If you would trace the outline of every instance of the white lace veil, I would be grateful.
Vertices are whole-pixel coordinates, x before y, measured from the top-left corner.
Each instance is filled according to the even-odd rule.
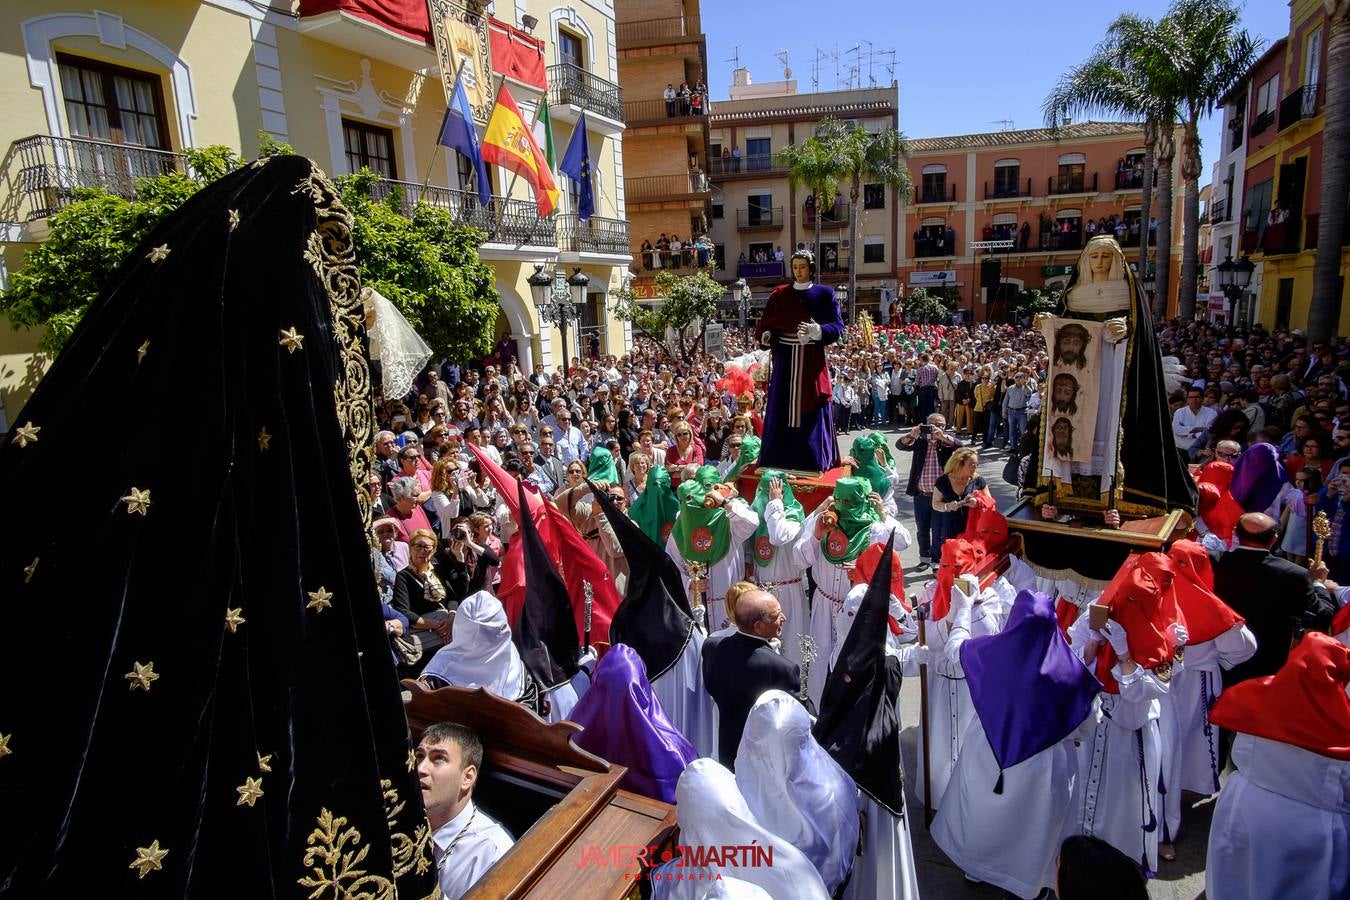
[[[432,356],[431,350],[393,303],[372,288],[367,287],[362,290],[371,358],[380,362],[384,397],[391,400],[405,396],[411,388],[416,377]]]

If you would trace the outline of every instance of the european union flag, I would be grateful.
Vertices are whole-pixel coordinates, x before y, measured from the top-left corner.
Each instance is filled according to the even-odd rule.
[[[471,108],[461,79],[457,79],[451,101],[448,106],[438,140],[440,145],[457,151],[470,159],[474,167],[480,201],[485,206],[490,203],[490,187]]]
[[[580,221],[585,221],[594,215],[595,210],[585,113],[582,112],[558,170],[579,182],[579,197],[577,213]]]

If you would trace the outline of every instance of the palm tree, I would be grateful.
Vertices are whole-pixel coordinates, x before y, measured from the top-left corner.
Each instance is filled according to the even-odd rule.
[[[1213,111],[1219,99],[1243,78],[1259,56],[1261,43],[1239,27],[1240,11],[1228,0],[1177,0],[1159,24],[1165,56],[1172,68],[1182,115],[1183,242],[1179,289],[1178,316],[1185,321],[1194,317],[1198,278],[1199,180],[1202,173],[1199,119]]]
[[[832,121],[826,129],[827,142],[838,146],[844,181],[848,182],[851,201],[849,219],[849,299],[848,322],[853,321],[857,295],[857,233],[858,211],[864,183],[878,183],[893,189],[897,204],[908,203],[913,193],[913,186],[906,161],[910,152],[908,143],[903,133],[893,129],[871,132],[861,126]]]
[[[1106,36],[1086,61],[1064,73],[1041,106],[1047,126],[1057,130],[1067,117],[1100,112],[1143,122],[1146,142],[1146,161],[1141,226],[1140,276],[1147,274],[1152,171],[1151,161],[1157,160],[1158,211],[1155,241],[1157,252],[1155,284],[1155,313],[1160,317],[1165,313],[1170,271],[1172,191],[1172,168],[1175,155],[1174,133],[1178,104],[1169,68],[1161,54],[1160,23],[1132,14],[1122,14],[1109,26]]]
[[[1346,157],[1350,152],[1350,0],[1322,0],[1328,20],[1327,60],[1325,71],[1326,90],[1323,110],[1322,165],[1317,244],[1313,273],[1313,292],[1308,322],[1308,342],[1328,341],[1338,329],[1335,313],[1339,308],[1340,274],[1344,236],[1349,174]]]
[[[827,119],[819,123],[815,133],[802,143],[784,147],[777,154],[778,163],[787,168],[790,187],[794,191],[804,186],[815,198],[816,211],[812,249],[817,259],[817,267],[821,264],[820,255],[821,204],[837,192],[840,179],[845,175],[828,124],[832,121]]]

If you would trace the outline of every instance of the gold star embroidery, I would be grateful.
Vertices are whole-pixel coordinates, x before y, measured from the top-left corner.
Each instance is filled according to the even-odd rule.
[[[0,734],[0,759],[13,753],[8,747],[8,743],[12,735]]]
[[[260,431],[258,435],[258,444],[261,452],[269,449],[270,441],[272,437],[264,426]]]
[[[322,612],[323,610],[332,606],[331,599],[334,595],[321,586],[317,592],[308,592],[309,601],[307,604],[307,608],[316,610],[316,612]]]
[[[34,426],[30,420],[24,425],[18,427],[15,432],[14,442],[21,448],[26,447],[29,442],[37,443],[38,439],[38,435],[41,430],[41,426]]]
[[[263,796],[264,792],[261,785],[261,778],[246,777],[245,783],[235,788],[239,795],[236,806],[247,805],[253,807],[257,799]]]
[[[151,504],[150,489],[142,490],[132,486],[128,495],[120,499],[127,504],[127,514],[138,513],[145,517]]]
[[[304,339],[304,335],[297,332],[296,328],[293,325],[290,329],[282,330],[280,342],[291,354],[302,348],[302,344]]]
[[[36,556],[30,565],[24,568],[24,581],[26,584],[31,582],[36,572],[39,562],[39,558]]]
[[[265,755],[259,754],[257,755],[259,770],[264,773],[270,773],[272,770],[270,765],[270,761],[272,758],[272,754]]]
[[[136,849],[137,857],[129,866],[129,868],[137,869],[140,878],[144,878],[150,871],[157,871],[162,869],[162,860],[169,851],[159,847],[158,841],[154,840],[148,847],[141,847]]]
[[[230,633],[236,633],[239,625],[245,624],[246,620],[241,614],[243,608],[227,608],[227,613],[225,619],[225,624]]]
[[[414,771],[416,764],[416,754],[415,750],[410,748],[407,760],[407,767],[409,772]]]
[[[157,263],[168,257],[171,251],[166,243],[154,248],[147,254],[147,258],[153,263]]]
[[[229,229],[232,233],[238,226],[240,221],[239,211],[235,209],[228,210]]]
[[[153,671],[153,662],[144,663],[136,662],[133,666],[133,671],[128,673],[124,677],[131,682],[129,689],[133,691],[139,688],[148,693],[153,682],[159,679],[160,675]]]
[[[151,340],[147,339],[138,347],[137,354],[137,360],[138,364],[142,362],[147,354],[150,347]]]

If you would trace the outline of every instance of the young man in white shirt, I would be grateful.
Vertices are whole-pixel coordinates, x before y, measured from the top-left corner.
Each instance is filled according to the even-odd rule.
[[[456,900],[466,894],[490,867],[512,847],[514,841],[504,828],[473,803],[472,797],[482,763],[483,747],[476,733],[458,724],[438,723],[426,728],[416,751],[418,777],[428,818],[433,831],[433,856],[437,865],[438,883],[445,900]]]

